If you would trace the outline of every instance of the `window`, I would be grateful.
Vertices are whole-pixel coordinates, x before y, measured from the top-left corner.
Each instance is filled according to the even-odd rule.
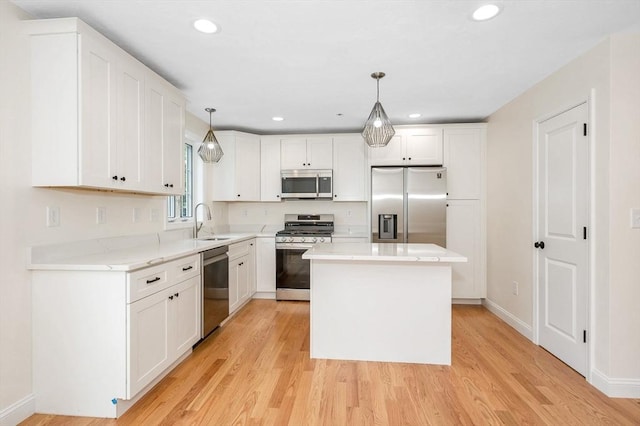
[[[193,147],[190,143],[185,143],[183,152],[184,156],[184,174],[185,191],[183,195],[179,196],[169,196],[167,200],[167,218],[169,223],[184,222],[191,221],[193,214],[194,188],[193,152]]]

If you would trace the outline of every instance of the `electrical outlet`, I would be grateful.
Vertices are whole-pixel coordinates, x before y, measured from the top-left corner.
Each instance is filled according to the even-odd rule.
[[[631,215],[631,228],[636,229],[640,229],[640,209],[634,208],[633,207],[630,211]]]
[[[517,296],[519,293],[519,283],[517,281],[513,281],[512,284],[512,293]]]
[[[133,210],[133,214],[132,219],[134,223],[137,223],[141,221],[142,209],[140,208],[134,207]]]
[[[242,215],[246,217],[248,214],[248,212],[245,208],[242,212]]]
[[[105,224],[107,220],[107,214],[106,207],[97,207],[96,210],[96,224]]]
[[[60,212],[59,207],[55,206],[50,206],[46,208],[46,226],[49,227],[56,227],[60,226]]]
[[[347,211],[347,216],[351,216],[352,215],[352,211],[350,210]]]

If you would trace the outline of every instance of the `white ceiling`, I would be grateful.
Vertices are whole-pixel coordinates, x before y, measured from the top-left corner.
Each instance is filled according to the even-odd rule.
[[[181,89],[188,99],[188,110],[208,122],[205,107],[215,107],[214,128],[246,130],[261,133],[360,131],[375,101],[376,87],[370,73],[383,70],[387,75],[380,83],[380,99],[393,124],[481,121],[528,88],[613,33],[640,31],[640,0],[505,0],[492,2],[503,6],[502,12],[492,20],[477,23],[469,18],[476,7],[489,1],[461,0],[200,0],[12,0],[36,18],[78,16]],[[223,28],[217,35],[206,35],[193,30],[192,22],[205,16]],[[414,111],[423,114],[419,119],[407,118]],[[274,115],[286,118],[281,123],[270,120]]]

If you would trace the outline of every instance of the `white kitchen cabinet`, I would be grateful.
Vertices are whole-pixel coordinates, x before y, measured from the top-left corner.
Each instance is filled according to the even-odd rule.
[[[213,201],[260,201],[261,196],[260,173],[260,136],[234,131],[221,131],[216,133],[216,137],[219,142],[224,154],[220,161],[209,165],[211,172],[211,193]]]
[[[261,193],[260,198],[262,202],[277,201],[281,201],[281,184],[280,145],[280,137],[276,136],[262,136],[260,139],[260,177]]]
[[[255,286],[255,239],[252,239],[229,245],[228,258],[229,256],[229,312],[230,314],[236,311],[252,298]]]
[[[471,127],[444,127],[444,165],[447,169],[447,190],[449,199],[482,199],[484,179],[483,167],[485,160],[485,137],[486,129],[483,124]]]
[[[366,189],[366,144],[360,134],[352,134],[350,135],[338,135],[333,138],[333,185],[334,201],[367,201]]]
[[[256,297],[261,298],[275,298],[276,284],[276,273],[275,266],[276,260],[275,237],[257,237],[256,260],[256,276],[257,280],[256,287]]]
[[[130,272],[120,271],[83,271],[33,270],[32,275],[33,319],[33,391],[38,395],[36,406],[38,412],[70,415],[113,418],[121,415],[130,405],[130,401],[140,396],[142,390],[164,374],[189,352],[200,336],[200,255],[193,255]]]
[[[375,166],[391,165],[396,166],[404,165],[408,166],[433,165],[443,165],[443,129],[441,126],[435,127],[419,127],[411,126],[405,127],[397,126],[395,135],[385,147],[369,148],[370,165]]]
[[[184,184],[183,161],[176,161],[176,158],[183,159],[183,134],[185,108],[184,101],[174,89],[170,87],[160,77],[148,76],[146,82],[145,111],[146,137],[144,167],[148,190],[152,192],[181,195],[184,191]]]
[[[300,136],[298,137],[281,137],[280,143],[281,147],[281,170],[302,169],[333,169],[333,139],[329,136]]]
[[[485,238],[481,218],[481,200],[447,200],[447,223],[446,227],[447,249],[468,257],[468,262],[452,264],[452,299],[474,299],[478,300],[486,297],[485,262],[485,255],[484,244]]]
[[[147,135],[149,117],[145,110],[147,106],[147,81],[159,77],[145,66],[100,34],[76,18],[27,21],[27,27],[31,37],[32,169],[32,186],[82,187],[123,191],[154,193],[166,193],[150,186],[152,172],[147,173],[145,158],[151,154],[152,134]],[[169,137],[182,141],[184,119],[182,115],[179,130],[163,136],[167,141]],[[182,166],[182,156],[173,159],[179,171]],[[177,102],[184,107],[184,101],[178,93]]]

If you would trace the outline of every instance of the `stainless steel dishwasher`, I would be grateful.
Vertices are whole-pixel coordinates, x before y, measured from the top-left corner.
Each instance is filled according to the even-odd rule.
[[[202,263],[203,267],[202,282],[202,340],[212,333],[229,314],[229,285],[228,246],[222,246],[202,252]]]

